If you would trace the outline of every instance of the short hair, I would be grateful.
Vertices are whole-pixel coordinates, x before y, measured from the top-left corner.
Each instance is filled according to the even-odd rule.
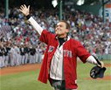
[[[66,29],[70,29],[70,25],[67,21],[63,20],[59,21],[60,22],[64,22],[66,25]]]

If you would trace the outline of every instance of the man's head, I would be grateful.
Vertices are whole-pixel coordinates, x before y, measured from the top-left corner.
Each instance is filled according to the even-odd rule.
[[[70,26],[68,22],[67,24],[67,22],[63,20],[58,23],[57,24],[55,28],[55,32],[57,36],[61,38],[65,38],[66,37],[68,32],[69,32]]]

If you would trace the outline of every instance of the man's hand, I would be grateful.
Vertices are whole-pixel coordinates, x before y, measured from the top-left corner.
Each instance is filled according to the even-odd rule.
[[[104,63],[102,61],[98,61],[102,64],[100,65],[98,64],[99,67],[103,68],[104,67]]]
[[[30,5],[28,7],[25,5],[21,5],[19,10],[26,16],[28,16],[29,15]]]
[[[92,55],[95,59],[97,62],[97,66],[101,67],[102,69],[104,67],[104,63],[98,59],[95,55]]]

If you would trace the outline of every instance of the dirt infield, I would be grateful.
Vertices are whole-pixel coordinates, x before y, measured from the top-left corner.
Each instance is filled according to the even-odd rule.
[[[29,71],[34,71],[38,69],[40,69],[41,65],[42,64],[26,64],[28,65],[23,65],[14,67],[10,67],[2,68],[0,71],[0,76],[3,75],[5,75],[17,73]],[[105,77],[101,79],[96,79],[99,80],[111,80],[111,76],[105,76]],[[105,67],[111,67],[111,64],[105,64]],[[86,78],[87,80],[91,80],[91,78]]]
[[[104,78],[100,78],[94,79],[95,80],[111,80],[111,76],[104,76]],[[84,78],[87,80],[93,80],[92,78]]]
[[[111,67],[111,64],[105,64],[105,67]]]
[[[0,71],[0,76],[3,75],[11,74],[23,72],[28,71],[34,71],[38,69],[40,69],[41,65],[42,64],[28,64],[24,65],[12,67],[10,67],[2,68]]]

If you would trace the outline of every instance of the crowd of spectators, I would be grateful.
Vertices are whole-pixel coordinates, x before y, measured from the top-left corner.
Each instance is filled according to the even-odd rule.
[[[89,52],[99,54],[111,54],[111,22],[107,19],[104,23],[101,17],[93,15],[93,14],[82,11],[76,10],[73,8],[66,7],[63,11],[63,19],[68,21],[67,22],[71,25],[71,27],[69,35],[73,38],[78,40],[82,42],[82,43]],[[21,43],[26,44],[26,43],[30,43],[33,46],[39,46],[43,52],[45,49],[45,45],[39,41],[39,36],[38,34],[28,22],[27,23],[26,17],[24,17],[22,13],[21,14],[17,7],[9,10],[9,19],[5,18],[5,16],[4,12],[0,12],[0,36],[1,42],[7,42],[7,41],[15,45],[21,45]],[[39,10],[35,8],[31,8],[31,16],[40,24],[42,28],[46,29],[53,33],[54,33],[54,29],[55,25],[59,22],[59,15],[58,10],[55,9],[51,10],[39,9]],[[3,11],[4,11],[4,9],[0,9]]]

